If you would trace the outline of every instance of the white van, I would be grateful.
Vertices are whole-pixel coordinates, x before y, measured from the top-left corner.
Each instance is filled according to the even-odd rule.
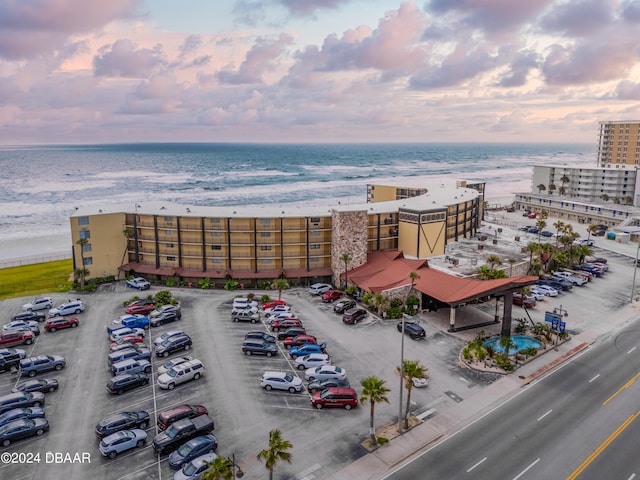
[[[197,359],[193,359],[193,360],[176,365],[158,377],[158,384],[160,388],[172,390],[175,386],[191,380],[197,380],[206,371],[201,361]]]

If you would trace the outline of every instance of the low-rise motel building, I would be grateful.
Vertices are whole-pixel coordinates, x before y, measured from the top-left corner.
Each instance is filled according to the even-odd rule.
[[[414,188],[388,185],[367,185],[367,203],[328,205],[319,205],[197,206],[162,202],[78,207],[70,217],[74,270],[86,268],[86,278],[139,275],[156,282],[172,280],[178,283],[195,284],[202,279],[209,279],[211,286],[223,286],[230,278],[248,287],[259,287],[265,283],[284,276],[291,285],[306,285],[317,282],[336,282],[344,271],[366,264],[368,254],[377,251],[399,250],[408,258],[423,259],[444,254],[447,243],[474,236],[481,223],[485,183],[463,181],[437,181],[432,184]],[[348,265],[343,261],[346,254],[349,258]]]

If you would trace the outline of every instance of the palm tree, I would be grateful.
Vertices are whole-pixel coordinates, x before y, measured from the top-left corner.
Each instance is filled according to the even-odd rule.
[[[588,239],[586,240],[590,240],[590,236],[594,233],[599,229],[598,225],[594,224],[590,224],[587,229],[588,235]]]
[[[387,299],[384,295],[383,295],[379,293],[374,295],[372,303],[375,308],[378,315],[381,315],[381,310],[385,303],[386,303]]]
[[[547,221],[546,223],[544,216],[543,218],[542,213],[537,220],[536,222],[536,226],[538,230],[538,243],[541,243],[541,233],[543,229],[547,226]]]
[[[281,296],[282,290],[285,290],[290,288],[290,284],[288,282],[285,278],[279,278],[274,280],[273,280],[271,284],[271,289],[279,290],[278,291],[278,300],[281,300]]]
[[[560,179],[560,180],[562,184],[562,191],[561,195],[562,195],[568,190],[565,188],[565,184],[570,182],[570,178],[565,174]]]
[[[348,282],[347,278],[348,264],[352,259],[347,253],[345,253],[341,255],[341,260],[343,261],[345,270],[344,271],[345,276],[344,287],[345,291],[347,288]]]
[[[218,456],[211,462],[206,465],[211,469],[202,475],[201,480],[232,480],[234,477],[234,469],[235,467],[233,462],[230,458],[222,456]]]
[[[487,257],[486,262],[490,267],[490,270],[493,270],[496,265],[501,265],[502,263],[501,259],[496,255],[491,255]]]
[[[599,197],[605,202],[607,202],[609,199],[610,198],[608,194],[604,193],[606,194],[603,194]]]
[[[537,188],[539,192],[540,195],[541,191],[545,191],[546,190],[546,186],[542,183],[537,185]]]
[[[556,228],[556,247],[558,246],[558,242],[559,234],[562,232],[564,232],[565,223],[560,220],[559,220],[553,224],[553,227]]]
[[[282,439],[281,432],[277,429],[269,431],[269,445],[267,449],[263,449],[257,456],[258,461],[264,461],[266,467],[269,472],[269,480],[273,480],[273,472],[276,465],[279,461],[284,461],[291,464],[292,455],[287,451],[294,446],[289,441]]]
[[[429,379],[428,369],[417,360],[404,360],[402,369],[398,366],[396,369],[399,374],[405,379],[405,387],[407,391],[406,408],[404,423],[404,428],[409,429],[410,403],[411,391],[413,387],[413,379]]]
[[[371,376],[361,380],[362,392],[359,400],[362,405],[368,400],[370,403],[370,425],[369,432],[372,445],[377,445],[377,440],[375,435],[374,422],[374,412],[376,403],[384,402],[389,403],[389,399],[385,395],[391,391],[385,385],[385,381],[373,376]]]
[[[415,284],[416,280],[420,279],[420,275],[416,272],[415,271],[411,271],[408,275],[411,281],[410,287],[404,300],[404,306],[406,310],[406,306],[409,296],[410,296]]]
[[[558,190],[559,195],[564,196],[566,192],[566,188],[564,186],[560,186]]]
[[[88,244],[88,239],[84,238],[81,238],[75,243],[80,246],[81,266],[80,268],[76,269],[76,274],[80,279],[80,287],[83,291],[85,284],[85,279],[89,272],[85,267],[84,254],[84,245]]]
[[[509,258],[508,260],[509,266],[509,277],[513,276],[512,275],[512,269],[513,265],[517,262],[517,260],[513,258]]]
[[[553,192],[554,191],[556,190],[556,185],[552,183],[550,185],[549,183],[548,189],[551,196]]]

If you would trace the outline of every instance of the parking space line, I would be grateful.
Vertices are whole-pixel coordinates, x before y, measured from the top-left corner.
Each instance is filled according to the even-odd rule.
[[[319,411],[317,409],[309,407],[300,407],[292,406],[272,405],[264,405],[272,408],[285,409],[296,410],[315,411]]]

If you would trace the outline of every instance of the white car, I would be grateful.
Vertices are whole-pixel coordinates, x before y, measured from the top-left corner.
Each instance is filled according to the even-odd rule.
[[[45,309],[49,309],[53,307],[54,303],[51,297],[36,297],[33,301],[22,306],[22,310],[27,311],[36,311]]]
[[[295,376],[288,372],[268,371],[263,374],[261,380],[260,386],[269,392],[271,389],[286,390],[293,393],[302,391],[302,380],[297,376]]]
[[[330,365],[325,365],[323,366],[310,368],[305,371],[305,379],[309,381],[331,379],[329,378],[342,380],[346,379],[346,370],[342,368],[336,366]]]
[[[291,307],[287,305],[277,305],[277,306],[263,310],[266,317],[280,313],[289,313],[291,309]]]
[[[320,295],[325,292],[329,290],[333,289],[333,286],[329,284],[323,283],[314,283],[316,284],[312,284],[309,288],[309,293],[312,295]]]
[[[145,290],[150,289],[151,285],[147,280],[141,277],[135,277],[137,278],[130,279],[125,281],[126,286],[131,288],[135,288],[141,290]]]
[[[165,373],[173,367],[186,362],[193,360],[192,356],[180,356],[172,359],[168,361],[159,367],[158,367],[157,371],[159,375]]]
[[[592,246],[594,245],[594,241],[590,239],[584,239],[580,238],[573,241],[573,245],[576,246]]]
[[[258,307],[258,303],[256,301],[252,301],[245,297],[236,297],[233,301],[232,310],[239,310],[248,308],[253,307]]]
[[[588,281],[583,277],[574,275],[568,272],[560,271],[562,272],[553,272],[552,276],[563,279],[569,281],[575,285],[580,286],[586,283]]]
[[[289,312],[283,312],[279,313],[276,313],[271,315],[267,318],[267,322],[270,324],[275,320],[283,320],[293,318],[297,318],[293,313]]]
[[[329,364],[330,362],[330,356],[326,354],[318,353],[309,354],[296,358],[295,361],[296,368],[301,370],[304,369],[306,370],[312,367],[316,367]]]
[[[114,342],[118,339],[122,337],[133,335],[134,336],[140,336],[145,337],[145,330],[138,328],[128,328],[119,328],[112,332],[109,337],[112,342]]]
[[[193,380],[198,380],[205,372],[204,366],[200,360],[196,359],[193,359],[187,362],[181,363],[173,367],[166,372],[158,376],[157,383],[160,388],[172,390],[178,385]]]
[[[535,285],[535,288],[537,291],[541,292],[546,296],[554,297],[558,296],[558,292],[555,288],[545,285]],[[531,287],[533,290],[534,286]]]
[[[529,289],[530,293],[525,297],[531,299],[532,299],[536,301],[539,301],[543,300],[545,295],[541,292],[536,289],[531,288]]]
[[[234,315],[238,315],[249,316],[257,314],[259,315],[259,311],[258,307],[250,305],[247,305],[243,307],[235,307],[235,305],[232,309],[232,316]]]
[[[50,318],[60,316],[65,316],[73,314],[78,314],[85,310],[85,306],[81,300],[76,300],[61,304],[54,308],[50,309],[48,314]]]
[[[412,380],[413,387],[418,388],[423,388],[427,387],[429,382],[427,378],[417,378],[413,377]]]

